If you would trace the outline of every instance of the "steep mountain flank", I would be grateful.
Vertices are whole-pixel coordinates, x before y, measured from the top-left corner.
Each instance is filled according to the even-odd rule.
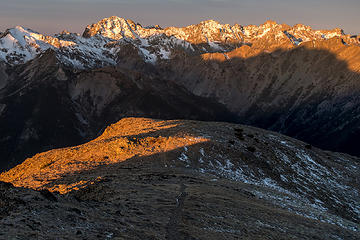
[[[182,85],[195,94],[204,97],[213,96],[240,117],[240,121],[252,125],[274,130],[309,142],[317,146],[338,151],[343,151],[358,155],[360,154],[356,142],[359,137],[358,122],[360,95],[360,48],[356,46],[345,46],[339,37],[328,40],[307,42],[298,47],[290,49],[279,49],[267,52],[262,52],[247,45],[227,53],[209,53],[198,56],[179,55],[170,62],[163,62],[158,65],[158,72],[163,78],[168,79]]]
[[[303,142],[272,132],[246,126],[226,123],[177,120],[166,121],[140,118],[126,118],[107,128],[101,136],[83,145],[54,150],[38,154],[0,176],[0,180],[12,183],[15,187],[1,182],[0,203],[2,207],[0,218],[2,236],[36,239],[48,238],[79,239],[117,238],[136,239],[260,239],[268,238],[295,239],[359,239],[359,207],[359,159],[345,154],[322,151]]]

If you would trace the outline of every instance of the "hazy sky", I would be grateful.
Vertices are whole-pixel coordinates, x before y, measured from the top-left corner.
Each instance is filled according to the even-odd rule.
[[[170,26],[184,26],[197,23],[207,19],[213,19],[223,23],[247,25],[252,24],[260,24],[270,19],[291,25],[298,23],[309,25],[316,29],[341,27],[347,33],[360,34],[360,0],[232,0],[171,0],[167,1],[153,0],[104,0],[100,1],[88,0],[0,0],[0,31],[18,25],[28,27],[39,32],[51,34],[59,32],[65,29],[72,32],[82,33],[86,25],[96,22],[103,18],[115,15],[121,17],[127,18],[140,23],[144,26],[158,24],[163,27]]]

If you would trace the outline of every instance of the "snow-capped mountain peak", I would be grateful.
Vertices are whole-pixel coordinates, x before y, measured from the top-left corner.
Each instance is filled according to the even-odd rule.
[[[18,64],[23,63],[35,57],[40,53],[50,48],[59,49],[63,47],[69,47],[76,44],[70,41],[60,40],[56,37],[46,36],[27,28],[17,26],[7,30],[0,36],[0,59],[4,60],[11,64]]]
[[[116,16],[112,16],[112,17],[104,19],[95,24],[89,25],[86,28],[83,34],[84,37],[91,37],[97,34],[99,34],[105,37],[106,37],[117,40],[123,38],[136,38],[135,33],[137,26],[133,21],[122,18]]]
[[[6,60],[15,64],[22,63],[29,60],[35,56],[39,53],[39,48],[43,48],[43,51],[51,46],[44,41],[45,37],[29,29],[26,29],[20,26],[16,26],[15,28],[9,29],[4,32],[1,37],[0,44],[0,56]]]

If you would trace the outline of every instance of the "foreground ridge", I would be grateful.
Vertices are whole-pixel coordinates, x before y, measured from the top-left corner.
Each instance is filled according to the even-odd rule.
[[[17,188],[1,183],[1,189],[12,194],[1,196],[0,203],[6,203],[8,207],[0,217],[3,233],[12,236],[14,230],[10,224],[23,224],[21,218],[15,217],[20,214],[25,217],[35,212],[35,220],[41,225],[27,224],[19,234],[25,234],[27,228],[32,227],[34,236],[59,236],[65,232],[66,236],[90,237],[94,235],[140,239],[144,237],[162,239],[175,237],[182,238],[213,239],[260,238],[266,236],[278,237],[291,235],[295,239],[309,239],[316,236],[332,239],[342,238],[355,239],[359,237],[360,204],[358,179],[360,166],[359,159],[345,154],[324,151],[297,140],[272,132],[242,125],[216,122],[204,122],[185,120],[171,120],[167,121],[143,118],[125,118],[107,128],[101,136],[87,143],[74,147],[53,150],[38,154],[0,176],[1,181],[10,182],[16,187],[30,188],[41,192]],[[55,212],[59,218],[52,221],[53,227],[48,228],[45,219]],[[89,212],[89,208],[97,209]]]

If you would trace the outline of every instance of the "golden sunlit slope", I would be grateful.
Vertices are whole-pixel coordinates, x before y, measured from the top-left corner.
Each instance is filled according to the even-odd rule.
[[[0,180],[5,181],[12,182],[15,186],[28,187],[36,189],[40,189],[57,179],[65,175],[72,174],[81,171],[89,170],[102,165],[108,165],[121,162],[135,157],[139,158],[188,146],[207,141],[207,138],[191,136],[181,122],[177,121],[158,121],[147,119],[128,118],[121,121],[108,127],[102,135],[94,140],[80,146],[54,150],[38,154],[33,157],[28,159],[21,164],[7,172],[1,175]],[[61,185],[52,187],[51,190],[65,193],[77,184],[72,182],[69,186]],[[165,133],[165,135],[159,135],[159,131]]]

